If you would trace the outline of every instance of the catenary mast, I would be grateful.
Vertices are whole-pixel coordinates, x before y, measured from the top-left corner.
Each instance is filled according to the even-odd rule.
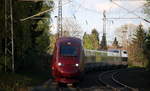
[[[62,37],[63,36],[62,29],[62,0],[59,0],[58,3],[58,12],[57,25],[57,29],[58,37]]]
[[[101,42],[101,50],[107,50],[107,46],[106,35],[106,11],[104,9],[103,14],[103,34]]]

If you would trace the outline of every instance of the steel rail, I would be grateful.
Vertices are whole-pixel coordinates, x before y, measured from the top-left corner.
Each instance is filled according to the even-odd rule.
[[[126,84],[120,82],[113,77],[116,75],[121,71],[125,71],[132,70],[130,69],[119,69],[117,70],[113,70],[104,72],[99,75],[99,81],[101,82],[108,87],[115,88],[115,87],[106,82],[102,77],[106,75],[107,73],[107,75],[111,73],[112,73],[111,76],[112,81],[116,84],[118,84],[118,88],[120,86],[124,88],[125,88],[136,91],[137,89],[129,86]],[[133,70],[137,70],[138,69],[131,69]]]
[[[113,76],[118,75],[119,72],[114,72],[112,75],[112,80],[117,83],[125,87],[126,88],[130,89],[134,91],[138,90],[137,89],[127,85],[121,82],[114,78],[116,77]]]

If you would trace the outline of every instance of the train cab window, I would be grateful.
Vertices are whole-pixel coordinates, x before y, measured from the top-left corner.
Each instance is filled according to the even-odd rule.
[[[77,47],[66,45],[62,45],[60,48],[60,55],[63,56],[77,56]]]

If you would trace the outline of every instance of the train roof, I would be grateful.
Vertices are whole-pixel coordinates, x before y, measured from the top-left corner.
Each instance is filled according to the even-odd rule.
[[[81,39],[74,37],[62,37],[58,39],[57,42],[57,43],[68,42],[69,41],[75,43],[82,43]]]
[[[108,49],[108,51],[126,51],[128,50],[120,49]]]

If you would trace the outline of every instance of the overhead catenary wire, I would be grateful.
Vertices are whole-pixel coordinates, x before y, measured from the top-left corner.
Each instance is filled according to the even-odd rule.
[[[129,20],[127,19],[131,20],[132,19],[133,20],[142,19],[138,17],[127,17],[129,18],[125,17],[121,18],[122,17],[112,17],[110,18],[106,18],[109,20],[115,20],[113,19],[118,20]],[[131,12],[134,12],[138,9],[143,7],[144,6],[148,6],[145,4],[142,5],[132,10]],[[127,14],[120,15],[123,16],[124,16],[130,13],[129,11]],[[114,0],[114,1],[115,1],[116,0]],[[118,1],[119,1],[120,0],[118,0]]]
[[[124,7],[116,3],[112,0],[111,1],[111,2],[121,8],[134,15],[145,21],[145,22],[150,23],[150,21],[138,15]]]
[[[25,18],[26,18],[20,19],[20,21],[25,21],[25,20],[31,19],[32,17],[33,19],[37,19],[37,18],[33,18],[33,17],[39,16],[43,14],[58,8],[58,7],[52,8],[36,14]],[[78,10],[79,8],[82,8],[88,11],[93,12],[99,14],[99,12],[95,10],[87,8],[76,2],[77,4],[79,4]],[[137,15],[136,16],[138,16],[138,18],[137,19],[140,18],[143,19],[144,21],[150,22],[150,21],[147,20]],[[133,19],[133,18],[112,18],[112,19]],[[136,9],[132,11],[130,11],[128,9],[124,8],[125,10],[127,10],[129,13],[134,12]],[[67,2],[67,3],[63,4],[64,5],[68,4],[68,3],[72,2],[72,1]],[[111,18],[107,18],[107,19],[111,19]],[[111,0],[112,1],[112,0]],[[114,2],[113,2],[114,3]],[[120,5],[119,5],[120,6]],[[123,8],[123,7],[122,7]],[[76,13],[76,12],[75,12]]]
[[[77,13],[81,7],[82,5],[80,3],[77,9],[74,13]],[[85,2],[85,0],[83,0],[82,3],[83,5]]]
[[[77,9],[76,9],[73,15],[73,16],[76,21],[76,17],[75,12],[76,14],[79,10],[81,6],[81,5],[80,3]],[[82,3],[82,5],[85,1],[86,0],[83,0]]]
[[[110,20],[111,20],[112,24],[115,22],[112,20],[136,20],[141,18],[137,17],[110,17],[112,18],[109,17],[105,19]],[[139,7],[138,7],[131,11],[134,12],[138,9],[142,7],[143,5]],[[126,14],[120,15],[123,16],[124,16],[128,14],[129,12]]]
[[[144,19],[142,20],[146,21],[146,19],[136,14],[134,15],[137,17],[130,17],[126,18],[128,17],[125,17],[121,18],[123,17],[118,17],[106,18],[107,19],[121,19],[119,20],[124,19],[122,20],[129,19]],[[93,12],[99,14],[99,11],[98,11],[91,9],[87,8],[83,6],[79,3],[75,2],[81,6],[79,7],[88,11]],[[135,9],[131,11],[127,9],[123,7],[122,8],[126,9],[126,12],[127,10],[129,14],[130,13],[132,12],[132,13],[139,8],[142,7],[141,5],[140,7],[138,7]],[[111,1],[112,1],[113,0],[111,0]],[[118,7],[119,7],[119,6],[118,5]],[[102,17],[102,19],[103,19],[103,18]]]
[[[127,17],[122,18],[118,17],[113,17],[109,18],[105,18],[108,19],[140,19],[139,17],[135,17],[131,18],[133,17],[129,18],[131,17],[125,18]]]
[[[83,5],[77,2],[74,3],[79,4],[80,8],[79,6],[79,10],[81,8],[86,10],[92,12],[99,14],[99,12],[95,10],[84,7]]]
[[[31,16],[21,19],[20,20],[20,21],[24,21],[30,19],[34,17],[39,16],[43,14],[53,10],[59,7],[54,7],[56,8],[53,8],[46,10],[42,12],[40,12]],[[73,1],[69,1],[69,2],[62,4],[64,5],[68,4]]]
[[[34,20],[40,20],[38,19],[42,20],[40,19],[45,20],[49,19],[50,18],[45,18],[37,17],[33,17],[35,18],[30,18]]]
[[[112,0],[115,1],[134,1],[132,2],[139,1],[147,1],[145,0]]]
[[[138,9],[142,8],[142,7],[147,5],[144,4],[132,10],[131,12],[134,12]],[[126,15],[128,14],[124,14],[122,16]],[[137,18],[137,19],[141,19],[139,18]],[[128,13],[129,13],[129,12],[128,11]],[[130,19],[130,18],[129,17],[129,19]],[[131,19],[132,19],[132,18],[131,17]],[[135,19],[136,19],[136,18],[135,18]]]

